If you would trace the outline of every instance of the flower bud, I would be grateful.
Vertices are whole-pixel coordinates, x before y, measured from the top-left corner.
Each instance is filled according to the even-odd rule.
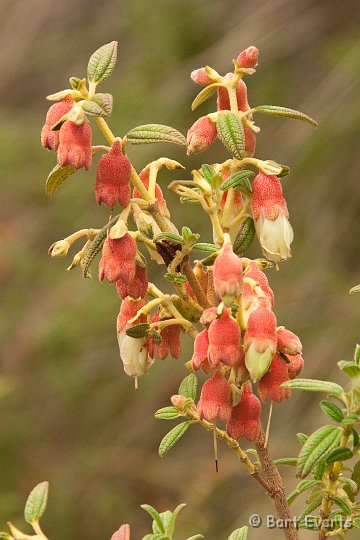
[[[200,318],[200,323],[204,326],[206,327],[210,325],[217,317],[217,308],[215,307],[211,307],[204,310]]]
[[[74,104],[71,100],[66,99],[52,105],[49,109],[47,113],[45,123],[42,129],[41,134],[41,143],[43,147],[52,150],[57,150],[59,145],[59,131],[52,131],[51,127],[55,125],[64,115],[70,111]]]
[[[220,362],[232,367],[238,365],[241,359],[241,346],[240,342],[241,336],[241,332],[237,323],[230,315],[229,310],[224,310],[224,311],[220,318],[215,320],[211,323],[208,331],[209,343],[209,360],[212,367],[218,366]]]
[[[259,433],[260,427],[261,403],[257,396],[253,394],[250,381],[243,384],[240,402],[233,408],[230,420],[227,426],[227,433],[234,439],[244,438],[250,441],[254,441],[257,437]]]
[[[268,398],[276,402],[280,402],[290,397],[291,391],[290,389],[284,389],[280,388],[281,384],[289,380],[287,364],[279,355],[275,355],[272,360],[270,368],[264,376],[260,380],[258,384],[258,391],[261,399],[264,403]]]
[[[115,141],[109,153],[102,156],[99,161],[96,174],[95,192],[97,201],[99,205],[104,204],[112,208],[118,203],[124,208],[129,204],[131,195],[130,179],[131,177],[131,164],[127,156],[123,155],[121,145],[119,141]]]
[[[228,305],[232,304],[233,300],[241,295],[243,282],[243,269],[241,260],[234,253],[231,243],[224,244],[224,246],[220,255],[216,258],[213,269],[214,277],[214,286],[216,294]]]
[[[187,154],[190,155],[202,152],[208,149],[212,144],[216,138],[217,134],[216,125],[207,117],[209,116],[205,116],[198,119],[189,130],[187,134],[187,142],[188,146],[187,150]]]
[[[67,254],[71,246],[70,242],[69,242],[65,239],[56,242],[51,245],[48,251],[49,254],[54,258],[61,258],[66,257]]]
[[[209,342],[208,331],[209,330],[205,329],[197,335],[194,342],[194,350],[191,362],[192,362],[192,367],[196,372],[201,368],[203,363],[207,363],[208,359],[208,352]]]
[[[118,334],[118,339],[120,355],[124,368],[124,370],[127,375],[137,377],[145,374],[151,366],[153,362],[151,358],[148,357],[147,342],[147,338],[133,338],[127,335],[126,334],[126,330],[124,330]]]
[[[301,373],[303,369],[304,365],[304,360],[301,354],[296,354],[298,355],[288,356],[287,357],[290,363],[286,364],[288,372],[289,379],[291,380],[299,376]]]
[[[254,68],[258,65],[259,51],[256,47],[252,46],[251,46],[241,52],[237,58],[237,63],[239,67],[248,68]]]
[[[84,121],[82,124],[78,125],[70,121],[67,121],[60,127],[58,152],[57,156],[59,165],[63,167],[70,165],[77,169],[84,167],[88,170],[91,166],[92,158],[91,142],[92,136],[91,128],[88,122]]]
[[[269,300],[273,308],[274,305],[274,294],[269,284],[268,279],[266,275],[258,266],[254,261],[251,261],[247,268],[245,273],[245,277],[251,278],[258,282],[260,287]]]
[[[111,539],[112,540],[130,540],[130,525],[126,524],[123,524],[118,531],[114,533]]]
[[[197,84],[202,86],[206,86],[212,84],[214,81],[209,76],[204,67],[203,67],[192,71],[190,76],[193,81]]]
[[[298,336],[292,332],[283,327],[279,327],[277,330],[277,350],[279,353],[283,353],[287,355],[294,355],[301,354],[302,350],[302,345],[300,340]]]
[[[256,382],[268,371],[272,358],[276,351],[277,342],[276,327],[276,318],[272,311],[261,305],[251,313],[248,321],[248,325],[244,339],[245,363],[248,370],[253,381]]]
[[[205,419],[210,422],[214,422],[218,418],[226,422],[228,422],[231,416],[230,387],[227,381],[217,372],[209,379],[203,385],[199,401],[197,407],[200,417]]]
[[[109,283],[113,283],[117,281],[122,280],[127,286],[131,283],[135,276],[135,261],[137,250],[136,242],[129,234],[125,234],[122,238],[116,239],[106,238],[103,246],[102,255],[99,266],[99,280],[103,281],[105,277]]]
[[[281,184],[277,176],[268,176],[261,172],[255,178],[253,182],[252,205],[252,211],[255,223],[255,227],[264,255],[270,260],[276,262],[287,259],[291,257],[291,251],[290,246],[293,240],[293,230],[288,219],[288,212],[286,202],[283,196]]]
[[[243,112],[248,110],[250,108],[247,97],[247,89],[246,84],[241,78],[236,87],[236,92],[238,105],[238,109]],[[227,89],[223,87],[219,87],[218,90],[217,106],[217,110],[230,110],[230,102],[228,93]]]
[[[136,265],[135,270],[135,276],[133,280],[127,283],[120,279],[116,282],[116,286],[118,294],[123,299],[128,296],[135,299],[146,297],[148,285],[147,272],[147,268]]]
[[[182,411],[185,404],[188,398],[184,397],[186,396],[178,395],[174,395],[172,396],[171,397],[171,401],[172,405],[181,411]]]

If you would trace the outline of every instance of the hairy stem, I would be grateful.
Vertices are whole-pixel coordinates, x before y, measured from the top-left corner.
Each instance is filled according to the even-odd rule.
[[[205,293],[195,275],[191,266],[188,258],[185,258],[180,265],[181,272],[186,276],[199,304],[205,309],[211,307],[211,306]]]

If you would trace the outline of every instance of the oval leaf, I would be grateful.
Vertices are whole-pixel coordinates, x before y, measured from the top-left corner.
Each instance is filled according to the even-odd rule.
[[[128,336],[136,339],[145,337],[148,333],[150,327],[149,323],[141,323],[136,325],[132,326],[126,330],[126,335],[129,335]]]
[[[184,435],[188,428],[191,422],[182,422],[176,426],[168,433],[165,436],[160,443],[159,448],[159,454],[162,458],[180,439]]]
[[[76,172],[76,170],[73,166],[69,165],[64,167],[60,167],[60,165],[56,165],[49,174],[49,175],[46,181],[45,188],[46,194],[50,199],[56,191],[65,180],[70,176]]]
[[[141,505],[142,510],[143,509],[151,516],[156,524],[158,531],[163,534],[165,533],[165,529],[161,518],[159,514],[156,510],[156,509],[151,506],[147,504],[145,504]]]
[[[159,419],[170,420],[175,419],[181,416],[178,409],[177,408],[172,406],[170,406],[162,408],[155,412],[155,418]]]
[[[133,144],[147,144],[161,142],[171,143],[186,147],[187,143],[185,137],[177,130],[171,127],[159,124],[147,124],[145,125],[137,126],[128,132],[126,136],[127,140]]]
[[[115,66],[117,58],[117,41],[113,41],[109,43],[104,45],[97,50],[93,53],[89,60],[87,71],[87,75],[89,82],[93,82],[97,83],[106,80],[111,74]]]
[[[43,514],[46,508],[48,499],[48,495],[49,483],[46,481],[37,485],[31,492],[28,498],[25,506],[24,515],[26,522],[30,524],[38,520]]]
[[[331,382],[312,379],[302,379],[300,378],[284,382],[279,386],[282,388],[286,388],[303,390],[308,391],[323,392],[327,392],[331,393],[335,395],[340,395],[344,392],[343,388],[339,385],[335,383]]]
[[[252,188],[251,184],[249,180],[250,177],[254,176],[255,173],[253,171],[246,170],[242,171],[239,171],[233,174],[221,185],[220,190],[225,191],[231,188],[236,188],[250,193],[252,192]]]
[[[190,398],[194,400],[196,399],[197,391],[197,380],[196,376],[192,373],[190,374],[184,378],[180,385],[178,390],[178,394],[188,398]]]
[[[218,137],[230,153],[238,159],[243,159],[245,152],[245,140],[243,124],[238,115],[231,112],[220,115],[216,123]]]
[[[95,237],[91,243],[80,263],[81,264],[82,274],[84,278],[90,277],[89,269],[91,264],[97,255],[101,250],[109,229],[118,221],[120,215],[117,215],[108,223],[103,227]]]
[[[252,243],[255,236],[255,228],[254,221],[251,217],[247,217],[241,224],[233,245],[233,250],[236,255],[240,255],[246,252],[250,247]]]
[[[248,527],[244,526],[246,527],[243,527],[234,531],[231,534],[228,539],[229,540],[247,540],[248,534]]]
[[[214,253],[218,251],[219,251],[219,247],[215,246],[214,244],[206,243],[196,243],[192,246],[194,250],[205,253]]]
[[[276,466],[281,465],[293,466],[297,466],[297,462],[298,462],[297,458],[280,458],[273,461]]]
[[[224,86],[220,83],[214,83],[207,86],[201,90],[192,103],[191,108],[193,112],[197,107],[203,103],[213,95],[216,91],[218,86]]]
[[[89,100],[82,102],[82,109],[88,114],[95,116],[100,116],[105,117],[110,115],[112,111],[113,103],[113,97],[111,94],[103,93],[96,94]]]
[[[330,454],[327,458],[326,461],[327,464],[336,463],[334,462],[340,461],[342,462],[352,458],[353,456],[353,452],[348,448],[335,448]]]
[[[333,403],[329,401],[321,401],[320,403],[320,407],[325,414],[333,420],[337,422],[341,422],[342,421],[344,417],[343,413],[339,407]]]
[[[275,116],[297,119],[304,121],[317,127],[318,123],[313,119],[307,115],[301,112],[288,108],[279,106],[269,105],[261,105],[253,108],[253,112],[257,112],[268,115]]]
[[[305,443],[300,452],[298,460],[298,473],[301,478],[306,477],[320,461],[324,461],[331,454],[332,450],[338,446],[341,436],[342,430],[335,426],[324,426],[312,434]]]

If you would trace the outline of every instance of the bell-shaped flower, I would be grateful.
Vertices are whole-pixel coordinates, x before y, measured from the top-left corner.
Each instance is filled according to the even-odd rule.
[[[277,329],[277,351],[284,354],[289,355],[296,355],[301,354],[302,350],[302,345],[300,340],[298,336],[289,330],[281,326]]]
[[[59,131],[52,131],[51,129],[64,115],[70,111],[74,104],[73,100],[66,99],[52,105],[49,109],[47,113],[45,123],[42,129],[41,134],[41,143],[43,147],[52,150],[57,150],[59,145]]]
[[[269,368],[273,357],[276,351],[277,344],[276,325],[276,319],[274,313],[266,307],[261,305],[251,313],[249,318],[246,332],[244,338],[245,362],[247,368],[253,381],[256,382],[263,377]]]
[[[213,269],[214,281],[214,286],[216,294],[223,300],[225,304],[230,305],[233,303],[234,299],[240,296],[242,292],[243,278],[243,270],[242,263],[238,256],[234,254],[231,243],[226,243],[215,261]]]
[[[230,401],[230,387],[227,381],[217,372],[209,379],[203,385],[199,401],[197,407],[200,417],[210,422],[214,422],[217,418],[227,423],[230,420],[232,408]]]
[[[288,372],[289,379],[291,380],[299,376],[301,373],[303,369],[304,365],[304,360],[301,354],[291,356],[287,356],[289,363],[286,364]]]
[[[281,184],[277,176],[269,176],[261,172],[255,178],[253,182],[252,193],[252,210],[256,232],[260,242],[264,256],[271,261],[277,262],[291,258],[291,251],[290,247],[293,240],[293,230],[288,218],[289,215],[285,199],[284,200]]]
[[[241,359],[241,332],[238,324],[230,315],[229,310],[225,309],[220,317],[212,322],[209,327],[208,333],[209,339],[209,361],[211,366],[214,367],[218,366],[221,362],[232,367],[238,365]]]
[[[238,404],[233,408],[230,420],[227,426],[227,433],[235,440],[243,438],[253,442],[258,436],[260,428],[261,404],[259,399],[252,393],[252,386],[250,382],[243,383],[241,398]]]
[[[129,285],[134,278],[136,269],[135,260],[137,251],[136,242],[129,234],[125,234],[122,238],[114,239],[107,237],[103,245],[102,256],[99,266],[99,280],[102,281],[106,278],[109,283],[113,283],[122,280],[125,284]]]
[[[96,199],[99,205],[103,203],[112,209],[117,203],[124,207],[128,205],[130,201],[131,193],[130,181],[131,175],[131,164],[127,156],[123,155],[121,145],[119,141],[115,141],[109,153],[102,156],[99,161],[97,168],[95,188]]]
[[[180,331],[180,325],[169,325],[160,330],[161,343],[157,343],[154,337],[150,335],[149,342],[149,355],[153,358],[158,358],[163,361],[169,354],[175,359],[179,358],[181,352]],[[169,320],[167,319],[161,319],[159,312],[155,312],[151,318],[151,322],[153,323]],[[153,328],[158,331],[160,329],[156,326]]]
[[[245,277],[250,278],[259,283],[260,287],[264,293],[268,298],[273,308],[274,304],[274,294],[269,284],[268,279],[266,275],[258,266],[254,261],[251,261],[248,266],[245,273]]]
[[[261,399],[264,403],[268,398],[276,402],[280,402],[290,397],[291,391],[290,389],[284,389],[280,388],[281,384],[289,380],[287,364],[281,356],[275,355],[267,372],[260,380],[258,384],[258,391]]]
[[[60,128],[59,137],[59,143],[57,157],[59,165],[63,167],[70,165],[77,169],[84,167],[88,170],[90,168],[92,160],[92,151],[91,147],[92,133],[89,123],[85,120],[82,124],[78,125],[71,121],[67,120]]]
[[[117,291],[120,297],[124,299],[128,296],[134,299],[142,298],[146,296],[148,287],[147,268],[136,265],[135,270],[135,275],[133,280],[127,283],[121,279],[116,282]]]
[[[208,116],[205,116],[198,119],[192,126],[188,131],[187,136],[187,154],[190,155],[199,153],[204,151],[208,149],[216,139],[217,134],[216,125],[212,122]]]
[[[192,368],[197,372],[205,363],[206,369],[208,366],[208,354],[209,342],[208,331],[209,330],[205,329],[197,335],[194,342],[194,349],[192,358],[191,363],[192,361]]]

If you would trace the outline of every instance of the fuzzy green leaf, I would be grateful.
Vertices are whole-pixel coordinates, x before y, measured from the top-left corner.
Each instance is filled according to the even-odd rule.
[[[210,98],[216,91],[218,87],[223,85],[220,83],[214,83],[207,86],[200,91],[193,101],[191,106],[191,110],[193,111],[200,105]]]
[[[92,55],[89,60],[87,71],[87,75],[89,82],[93,82],[97,83],[101,82],[105,80],[110,76],[114,69],[116,64],[117,56],[117,46],[118,44],[115,40],[109,43],[104,45],[95,51]]]
[[[297,379],[291,380],[281,384],[281,388],[297,389],[307,391],[322,392],[326,392],[331,393],[335,395],[340,395],[344,392],[343,388],[339,385],[335,383],[331,382],[312,379],[304,379],[301,378]]]
[[[108,230],[118,221],[120,215],[117,215],[108,223],[103,227],[95,237],[91,243],[84,256],[80,263],[83,277],[86,278],[90,277],[89,269],[91,264],[97,255],[101,250],[104,242],[106,238]]]
[[[355,363],[360,364],[360,345],[358,344],[357,344],[355,349],[354,356],[354,362],[357,362]]]
[[[291,118],[301,120],[313,125],[316,127],[318,126],[318,123],[313,119],[307,115],[301,112],[288,108],[279,106],[269,105],[261,105],[253,108],[253,112],[261,113],[267,115],[283,117]]]
[[[357,362],[349,361],[341,361],[337,363],[339,367],[348,377],[353,378],[359,377],[360,373],[360,367]]]
[[[159,124],[147,124],[145,125],[137,126],[129,131],[126,135],[127,140],[133,144],[146,144],[162,142],[170,143],[185,147],[187,144],[185,137],[177,130],[171,127]]]
[[[172,406],[170,406],[162,408],[155,412],[155,418],[159,419],[170,420],[175,419],[181,416],[178,409],[177,408]]]
[[[221,141],[229,152],[238,159],[242,159],[245,154],[245,138],[243,125],[239,116],[231,112],[220,115],[216,123],[218,136]]]
[[[236,188],[251,194],[252,190],[251,181],[248,179],[255,175],[254,171],[244,170],[243,171],[239,171],[233,174],[221,185],[220,190],[225,191],[231,188]]]
[[[336,463],[334,462],[340,461],[342,462],[352,458],[353,456],[353,452],[348,448],[335,448],[330,454],[327,458],[326,461],[327,464]]]
[[[248,527],[245,526],[245,527],[240,528],[232,532],[230,536],[229,535],[228,540],[247,540],[248,534]]]
[[[48,498],[49,483],[46,481],[37,485],[31,492],[28,498],[25,506],[24,515],[26,522],[30,524],[40,519],[46,509]]]
[[[297,437],[299,441],[302,446],[304,445],[308,438],[309,437],[305,434],[303,433],[299,433],[298,432]]]
[[[335,504],[337,504],[345,515],[350,516],[352,512],[351,513],[351,509],[349,506],[345,501],[338,497],[333,497],[332,499]]]
[[[219,252],[219,247],[209,243],[196,243],[192,246],[194,250],[205,253],[216,253],[218,250]]]
[[[83,101],[81,105],[83,110],[88,114],[95,116],[100,116],[105,117],[110,115],[112,111],[113,103],[113,96],[108,93],[98,93],[93,96],[90,100]]]
[[[304,480],[300,482],[295,490],[291,493],[288,495],[287,500],[288,504],[291,505],[298,496],[313,487],[319,484],[319,480],[315,480],[311,479],[313,480]]]
[[[129,327],[126,331],[126,335],[129,335],[128,336],[136,339],[145,337],[148,334],[150,327],[149,323],[142,323]]]
[[[180,244],[184,245],[185,241],[183,237],[174,233],[163,232],[159,234],[154,238],[154,242],[158,242],[162,240],[166,240],[171,242],[175,244]]]
[[[280,465],[295,466],[296,468],[298,462],[297,458],[280,458],[275,460],[274,461],[274,462],[276,466]]]
[[[188,398],[190,398],[194,400],[196,399],[197,391],[197,377],[192,373],[191,373],[183,379],[180,385],[178,390],[178,394]]]
[[[144,510],[151,516],[156,524],[158,529],[160,533],[164,534],[165,533],[165,529],[161,518],[158,512],[152,506],[147,504],[144,504],[140,507]]]
[[[345,477],[340,477],[339,479],[340,483],[345,484],[343,485],[348,486],[353,494],[357,494],[358,490],[358,487],[355,481],[352,479]]]
[[[343,425],[350,425],[359,423],[359,419],[360,420],[358,415],[354,413],[351,413],[347,415],[347,416],[342,422]]]
[[[340,408],[332,402],[324,400],[320,402],[320,407],[322,410],[328,417],[337,422],[341,422],[343,420],[344,416],[344,415]]]
[[[250,247],[252,243],[255,236],[255,228],[254,221],[251,217],[247,217],[242,221],[238,232],[233,245],[233,250],[235,254],[240,255],[246,252]]]
[[[342,430],[335,426],[323,426],[312,434],[301,449],[298,460],[298,473],[301,478],[306,477],[320,461],[326,460],[329,455],[331,454],[332,450],[338,446],[341,436]]]
[[[76,172],[76,168],[70,165],[64,167],[60,167],[60,165],[56,165],[52,170],[47,178],[45,186],[46,195],[51,198],[63,182],[70,176]]]
[[[184,502],[176,507],[172,513],[168,523],[166,524],[165,529],[166,534],[171,538],[174,533],[175,526],[177,517],[181,511],[186,505]]]
[[[160,457],[164,457],[169,450],[176,444],[185,433],[191,423],[186,421],[181,423],[176,426],[168,433],[164,437],[160,443],[159,448],[159,453]]]

